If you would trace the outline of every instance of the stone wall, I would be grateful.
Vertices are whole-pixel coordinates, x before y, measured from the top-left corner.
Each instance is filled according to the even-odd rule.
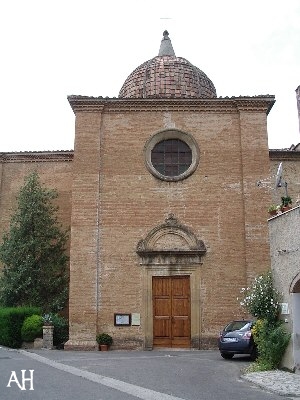
[[[300,222],[300,205],[291,210],[270,219],[269,224],[270,246],[271,264],[276,288],[282,293],[282,301],[288,304],[289,313],[281,315],[281,318],[286,321],[286,327],[293,335],[292,339],[290,343],[283,361],[283,365],[292,370],[295,364],[294,355],[296,344],[295,335],[297,333],[294,328],[294,324],[295,318],[298,319],[299,309],[294,307],[293,296],[300,291],[297,287],[297,283],[300,279],[300,268],[299,264],[300,244],[299,226]]]

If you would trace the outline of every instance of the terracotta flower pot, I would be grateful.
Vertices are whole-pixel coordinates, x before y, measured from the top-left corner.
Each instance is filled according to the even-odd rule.
[[[108,351],[109,347],[108,345],[104,344],[100,344],[99,346],[99,350],[102,351]]]
[[[277,215],[277,210],[271,210],[270,212],[269,210],[269,215],[273,215],[271,216]]]

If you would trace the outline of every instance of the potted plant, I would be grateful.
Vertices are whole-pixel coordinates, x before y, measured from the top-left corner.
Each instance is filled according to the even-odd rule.
[[[273,204],[271,205],[270,205],[268,209],[268,213],[271,215],[277,215],[278,211],[278,207],[279,209],[278,205]]]
[[[109,334],[105,333],[100,333],[96,335],[96,340],[99,346],[99,350],[103,351],[107,351],[112,343],[113,341],[112,337]]]
[[[43,321],[43,325],[46,326],[51,326],[53,325],[52,316],[51,314],[44,314],[42,317]]]
[[[292,201],[291,197],[289,196],[282,196],[281,199],[281,211],[283,212],[288,210],[291,209]]]

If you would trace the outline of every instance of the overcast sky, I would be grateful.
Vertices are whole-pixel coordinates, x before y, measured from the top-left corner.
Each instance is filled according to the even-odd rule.
[[[74,148],[74,128],[75,118],[67,100],[68,95],[77,95],[117,97],[120,89],[127,76],[140,64],[158,54],[163,31],[168,30],[176,55],[185,58],[206,73],[215,85],[218,96],[250,96],[272,94],[276,95],[276,102],[268,117],[269,148],[285,148],[300,142],[299,125],[295,90],[300,84],[300,0],[294,0],[175,0],[50,0],[7,0],[0,3],[1,62],[0,85],[1,117],[0,152],[40,150],[68,150]]]

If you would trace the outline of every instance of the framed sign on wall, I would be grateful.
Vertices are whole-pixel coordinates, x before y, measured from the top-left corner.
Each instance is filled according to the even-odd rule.
[[[130,326],[131,324],[131,314],[123,313],[115,313],[114,316],[114,325],[117,326]]]

